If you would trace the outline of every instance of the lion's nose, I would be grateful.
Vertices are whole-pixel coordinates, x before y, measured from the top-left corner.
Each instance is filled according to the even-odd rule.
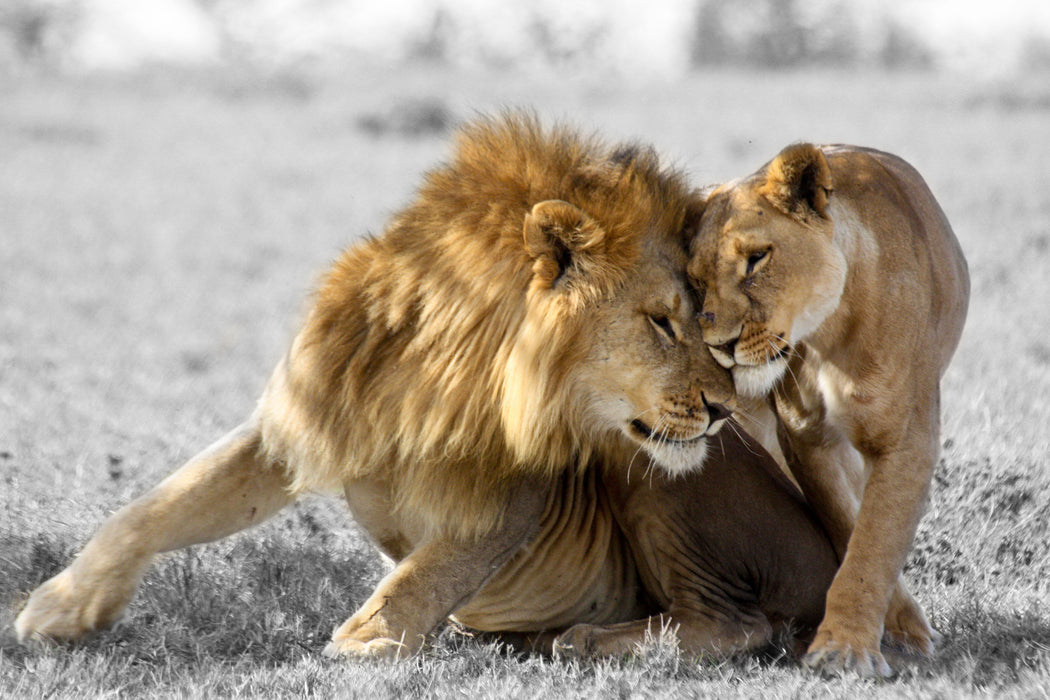
[[[732,414],[732,409],[720,403],[712,402],[708,402],[705,397],[703,400],[704,405],[708,412],[710,424],[713,424],[721,420],[729,418]]]

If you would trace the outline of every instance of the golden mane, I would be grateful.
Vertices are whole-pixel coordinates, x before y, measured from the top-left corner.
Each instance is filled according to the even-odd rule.
[[[428,173],[414,201],[394,217],[383,234],[349,247],[323,279],[303,330],[270,381],[259,408],[265,450],[289,469],[295,491],[338,488],[348,478],[380,475],[388,480],[399,507],[424,514],[425,525],[457,528],[464,533],[486,531],[499,521],[507,480],[522,474],[554,474],[603,449],[601,443],[622,437],[589,434],[567,392],[566,375],[582,353],[580,328],[587,309],[620,286],[640,254],[643,235],[680,233],[696,199],[681,174],[661,168],[653,150],[628,144],[613,149],[561,126],[545,132],[533,116],[507,114],[475,122],[460,131],[451,162]],[[572,262],[587,267],[583,281],[551,293],[555,281],[527,251],[522,225],[535,203],[551,199],[568,201],[597,221],[604,234],[593,241],[593,253]]]

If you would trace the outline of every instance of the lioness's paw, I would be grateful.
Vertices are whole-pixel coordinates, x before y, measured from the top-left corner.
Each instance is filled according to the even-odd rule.
[[[932,628],[919,606],[914,600],[910,598],[899,603],[896,599],[892,601],[885,620],[884,642],[906,653],[928,657],[934,654],[936,644],[940,641],[941,635]]]
[[[118,618],[122,605],[111,611],[109,606],[89,595],[84,595],[75,590],[72,576],[67,569],[41,585],[32,593],[23,609],[17,617],[14,626],[18,640],[23,643],[38,642],[75,641],[109,625]]]
[[[894,674],[878,647],[855,642],[852,644],[836,639],[832,633],[821,630],[810,646],[808,652],[803,658],[803,663],[809,667],[827,674],[836,675],[847,673],[855,673],[863,677],[877,677],[888,678]]]
[[[366,641],[345,638],[340,640],[333,639],[322,652],[326,657],[335,659],[346,658],[372,659],[379,660],[396,661],[411,656],[414,651],[405,644],[397,640],[386,638],[380,638]]]

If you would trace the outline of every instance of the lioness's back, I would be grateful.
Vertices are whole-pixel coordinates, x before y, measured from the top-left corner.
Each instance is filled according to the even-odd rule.
[[[910,163],[896,155],[870,148],[837,144],[822,147],[834,177],[835,187],[834,206],[844,202],[850,209],[850,215],[861,222],[866,232],[874,235],[879,246],[880,267],[886,274],[905,266],[912,268],[908,282],[925,279],[922,291],[928,295],[931,322],[944,326],[933,330],[941,340],[939,347],[943,355],[941,366],[945,367],[959,340],[968,304],[970,287],[968,269],[964,254],[946,215],[923,177]],[[836,228],[849,230],[850,217],[841,215]]]

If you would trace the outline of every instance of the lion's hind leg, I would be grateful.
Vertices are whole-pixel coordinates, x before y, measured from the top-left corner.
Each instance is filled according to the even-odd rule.
[[[554,654],[573,658],[623,657],[637,654],[650,641],[668,633],[676,638],[680,652],[692,656],[707,654],[729,655],[762,647],[771,642],[773,631],[768,619],[758,610],[733,620],[726,620],[711,613],[672,609],[668,612],[633,621],[603,626],[580,624],[573,626],[554,641]]]
[[[262,454],[259,433],[252,423],[235,430],[192,459],[150,491],[111,515],[68,567],[36,589],[15,621],[16,634],[21,641],[74,640],[106,627],[120,617],[155,554],[217,539],[259,523],[292,501],[287,489],[288,481],[282,468],[270,468]]]

